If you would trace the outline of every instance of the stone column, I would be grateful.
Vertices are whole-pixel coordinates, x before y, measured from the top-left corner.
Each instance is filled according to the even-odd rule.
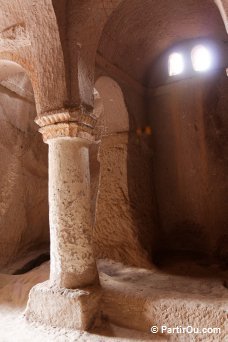
[[[51,244],[50,253],[51,258],[50,267],[50,277],[49,281],[35,286],[31,291],[25,317],[42,323],[83,330],[89,329],[99,311],[100,288],[98,274],[92,248],[92,222],[90,202],[89,146],[93,137],[88,133],[81,130],[79,126],[74,123],[60,123],[47,126],[40,130],[43,135],[44,140],[49,146],[49,211]]]
[[[51,246],[51,258],[50,279],[53,284],[71,289],[84,287],[93,284],[97,281],[98,277],[96,265],[93,255],[92,246],[92,225],[90,205],[90,184],[88,140],[83,139],[77,138],[57,138],[48,140],[49,148],[49,208],[50,212],[49,216],[50,222]]]

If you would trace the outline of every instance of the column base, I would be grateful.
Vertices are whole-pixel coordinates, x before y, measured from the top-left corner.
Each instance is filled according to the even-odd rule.
[[[38,284],[31,289],[25,313],[25,316],[29,321],[36,322],[47,325],[56,326],[62,328],[81,330],[88,330],[94,325],[96,320],[100,318],[100,309],[101,289],[99,286],[73,290],[64,288],[60,288],[50,285],[49,281]]]

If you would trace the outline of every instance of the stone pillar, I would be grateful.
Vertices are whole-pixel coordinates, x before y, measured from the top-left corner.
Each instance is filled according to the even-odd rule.
[[[42,323],[83,330],[87,330],[93,323],[99,311],[100,290],[98,274],[92,248],[92,221],[90,203],[89,145],[92,139],[90,134],[81,130],[79,126],[74,123],[61,123],[47,126],[40,130],[43,135],[44,140],[49,146],[49,211],[51,246],[50,278],[48,282],[36,285],[31,291],[25,315],[30,320],[37,321]]]
[[[98,278],[96,264],[93,256],[92,245],[92,222],[90,206],[90,184],[88,140],[77,138],[57,138],[48,140],[49,148],[49,198],[51,246],[51,258],[50,279],[53,284],[57,284],[60,287],[71,288],[71,289],[84,287],[96,283]]]

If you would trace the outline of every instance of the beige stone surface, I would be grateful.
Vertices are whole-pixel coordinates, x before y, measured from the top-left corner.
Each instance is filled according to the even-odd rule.
[[[99,328],[91,334],[74,332],[67,328],[88,329],[102,304],[103,318],[123,326],[148,332],[154,323],[160,326],[165,322],[172,327],[179,320],[182,325],[221,326],[220,341],[226,340],[227,300],[227,274],[212,265],[214,261],[227,268],[227,157],[227,79],[224,74],[227,64],[227,0],[168,0],[38,0],[0,0],[0,235],[0,267],[2,271],[21,273],[35,265],[39,256],[49,244],[47,185],[47,147],[43,144],[33,122],[36,113],[36,120],[45,141],[49,142],[49,210],[51,243],[50,282],[38,285],[32,289],[26,316],[36,321],[53,325],[44,332],[37,324],[38,336],[22,321],[21,338],[33,340],[108,340],[107,335],[117,336],[120,330]],[[17,336],[14,329],[20,325],[17,315],[25,305],[28,292],[33,285],[48,278],[48,264],[20,277],[0,275],[0,317],[9,314],[9,320],[0,320],[0,328],[6,324],[8,331],[2,338],[7,341]],[[190,52],[192,46],[202,41],[212,48],[214,60],[214,81],[199,76],[191,69]],[[187,58],[184,78],[167,79],[167,60],[170,49],[183,49]],[[178,267],[170,270],[162,267],[164,259],[178,256],[181,260],[185,254],[192,256],[195,267],[199,261],[208,265],[207,271],[201,267],[193,275],[190,271],[180,275]],[[186,336],[141,335],[126,331],[128,337],[143,339],[184,340]],[[104,294],[101,302],[95,285],[99,286],[99,278]],[[201,341],[206,336],[187,336],[190,340]],[[206,341],[214,341],[218,337],[211,335],[206,337]],[[156,269],[152,263],[152,256],[161,269]],[[62,330],[54,333],[54,325],[61,326]],[[100,258],[107,259],[98,263],[99,277],[96,262]],[[22,257],[25,264],[17,269]],[[27,266],[31,256],[36,259]]]
[[[173,0],[168,3],[164,0],[157,5],[152,0],[136,1],[107,0],[71,1],[42,0],[38,3],[33,1],[24,0],[20,3],[16,0],[7,1],[1,0],[0,5],[1,10],[0,41],[2,59],[11,60],[19,63],[26,69],[32,81],[37,102],[36,105],[38,114],[42,116],[45,112],[67,107],[76,107],[83,106],[85,111],[91,111],[93,103],[93,96],[94,66],[97,50],[103,53],[106,42],[111,36],[113,44],[109,44],[105,57],[132,75],[137,79],[146,73],[147,68],[153,58],[153,54],[165,49],[170,39],[175,43],[181,31],[180,39],[192,38],[193,34],[189,33],[189,26],[198,37],[198,32],[206,36],[225,30],[224,22],[227,26],[227,5],[226,0],[215,2],[211,0],[199,4],[196,0],[189,0],[176,8]],[[117,51],[122,51],[122,46],[117,48],[115,42],[121,41],[129,47],[134,36],[134,24],[138,29],[136,37],[138,42],[134,51],[123,48],[123,52],[115,53]],[[133,65],[137,69],[139,64],[144,65],[140,76],[138,70],[131,69]],[[163,45],[156,47],[152,41],[152,36]],[[145,32],[150,32],[143,49],[142,39],[145,43]],[[131,63],[121,65],[120,58],[124,61],[131,61]],[[123,18],[127,18],[128,25],[123,25]],[[143,17],[144,25],[138,23]],[[122,39],[117,37],[122,31]],[[175,22],[182,26],[180,30]],[[110,32],[113,24],[114,33]],[[173,16],[173,8],[175,8],[175,16]],[[165,18],[162,22],[159,18]],[[154,16],[158,19],[153,21]],[[136,57],[133,56],[136,50]],[[147,55],[148,60],[144,60]]]
[[[129,187],[129,181],[134,181],[133,177],[129,180],[128,149],[129,138],[127,133],[120,134],[103,137],[99,151],[100,171],[100,178],[96,214],[96,223],[94,229],[94,247],[95,255],[99,258],[108,258],[128,264],[144,267],[151,267],[150,258],[145,241],[148,237],[147,243],[153,239],[149,224],[146,228],[143,224],[147,221],[146,216],[144,222],[140,215],[142,209],[140,204],[137,201],[137,196],[139,189]],[[149,210],[151,202],[149,197],[144,203]],[[136,220],[135,215],[138,215],[139,220]],[[135,163],[137,163],[137,157],[135,157]],[[139,231],[139,226],[143,228]]]
[[[153,192],[152,185],[149,178],[151,174],[150,163],[150,156],[146,148],[131,131],[130,123],[131,119],[129,115],[122,91],[119,85],[112,78],[102,76],[96,81],[95,86],[100,98],[100,112],[95,129],[100,142],[97,148],[90,149],[92,184],[92,200],[96,202],[94,234],[94,250],[97,258],[109,258],[114,260],[141,267],[151,267],[150,257],[153,240],[154,214]]]
[[[46,111],[64,107],[63,103],[66,101],[66,93],[64,69],[63,54],[61,47],[55,14],[51,1],[42,0],[38,2],[23,0],[20,4],[17,0],[7,1],[2,0],[0,3],[1,13],[0,37],[1,49],[0,58],[19,63],[25,69],[29,76],[33,85],[35,96],[37,113],[41,114]]]
[[[51,271],[50,278],[52,283],[56,283],[59,287],[74,288],[91,285],[97,281],[97,273],[95,261],[93,253],[92,234],[92,221],[90,199],[90,182],[88,141],[80,138],[66,138],[62,137],[48,140],[49,148],[49,197],[50,219],[51,249]]]
[[[35,117],[35,108],[33,103],[0,85],[0,185],[1,190],[0,197],[0,265],[1,269],[22,256],[49,243],[48,211],[47,188],[48,190],[47,177],[47,147],[43,144],[42,139],[33,121]],[[23,74],[16,80],[21,82],[20,89],[30,89],[30,85],[27,77]]]
[[[93,327],[100,318],[101,310],[101,288],[98,286],[83,287],[83,289],[70,290],[65,288],[61,288],[51,285],[50,281],[45,282],[35,286],[31,289],[28,302],[25,313],[25,316],[29,321],[52,326],[57,326],[61,328],[72,329],[83,331],[87,331]]]
[[[163,87],[151,99],[151,123],[154,130],[153,138],[154,158],[154,181],[158,204],[158,209],[160,220],[159,240],[158,247],[163,251],[186,251],[194,255],[205,254],[217,259],[226,266],[228,258],[227,233],[228,214],[227,207],[227,191],[228,187],[227,176],[228,165],[227,152],[227,132],[228,128],[227,111],[228,106],[227,95],[227,79],[222,70],[213,75],[203,75],[197,78],[187,79],[175,84],[170,84]]]
[[[98,118],[96,126],[101,136],[106,136],[112,134],[124,132],[129,132],[130,128],[129,116],[122,91],[118,83],[111,78],[106,76],[102,76],[97,79],[95,84],[95,88],[99,95],[100,101],[103,107]],[[95,102],[95,111],[97,106]]]
[[[224,287],[224,280],[227,276],[227,272],[221,272],[215,267],[207,268],[191,263],[180,262],[172,267],[163,268],[162,271],[155,268],[151,271],[144,269],[125,267],[119,263],[115,263],[111,261],[100,261],[101,284],[104,289],[104,310],[108,318],[115,324],[148,332],[152,326],[158,326],[160,334],[162,325],[169,327],[191,327],[200,329],[207,328],[220,328],[220,334],[199,334],[166,334],[164,335],[172,341],[225,341],[228,333],[227,325],[228,313],[227,314],[228,297],[227,288]]]
[[[22,316],[26,303],[29,291],[32,286],[47,279],[49,274],[49,265],[46,263],[26,274],[16,276],[0,274],[0,335],[4,342],[26,342],[32,340],[37,342],[56,341],[66,342],[73,341],[147,341],[185,341],[190,342],[197,341],[216,341],[220,342],[226,341],[227,327],[227,289],[223,287],[222,280],[225,274],[219,272],[214,268],[207,268],[183,263],[171,268],[161,271],[155,269],[151,271],[145,269],[126,267],[119,263],[101,260],[99,264],[99,272],[102,286],[104,291],[103,308],[103,317],[131,329],[121,328],[115,325],[100,327],[88,333],[75,331],[65,328],[61,329],[55,326],[43,326],[37,323],[28,324]],[[163,324],[172,327],[190,325],[196,328],[206,327],[221,327],[221,334],[191,335],[181,334],[152,334],[148,331],[153,324],[159,326]],[[175,269],[176,274],[183,269],[186,275],[172,274]],[[137,331],[132,329],[134,327],[143,331]],[[218,277],[212,276],[216,272]],[[196,276],[192,277],[193,271]]]
[[[222,17],[217,8],[216,3],[212,0],[201,1],[195,0],[189,0],[179,3],[174,0],[163,0],[159,1],[147,0],[140,1],[125,0],[119,5],[107,22],[104,28],[99,44],[98,51],[106,60],[117,66],[127,74],[147,87],[153,86],[154,76],[151,72],[151,68],[167,49],[182,41],[203,37],[218,39],[222,41],[227,39],[227,34]]]
[[[49,268],[48,264],[44,264],[41,266],[26,274],[15,276],[0,274],[0,339],[5,342],[27,342],[31,341],[40,342],[61,342],[90,341],[99,342],[103,341],[112,342],[124,342],[129,340],[129,337],[132,342],[137,342],[151,340],[151,335],[144,333],[115,326],[105,324],[97,330],[92,331],[90,333],[63,328],[59,328],[55,326],[47,326],[29,322],[25,319],[23,314],[27,301],[30,289],[35,285],[48,279],[49,273]],[[156,337],[154,340],[157,341]]]

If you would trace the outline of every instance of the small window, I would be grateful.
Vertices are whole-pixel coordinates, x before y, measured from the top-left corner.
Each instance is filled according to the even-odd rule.
[[[184,69],[184,60],[182,54],[178,53],[174,52],[176,53],[172,53],[169,57],[169,76],[173,76],[178,75],[182,73]]]
[[[211,68],[212,59],[210,51],[204,46],[202,45],[198,45],[193,48],[191,53],[191,57],[193,68],[196,71],[201,72],[206,71]]]

